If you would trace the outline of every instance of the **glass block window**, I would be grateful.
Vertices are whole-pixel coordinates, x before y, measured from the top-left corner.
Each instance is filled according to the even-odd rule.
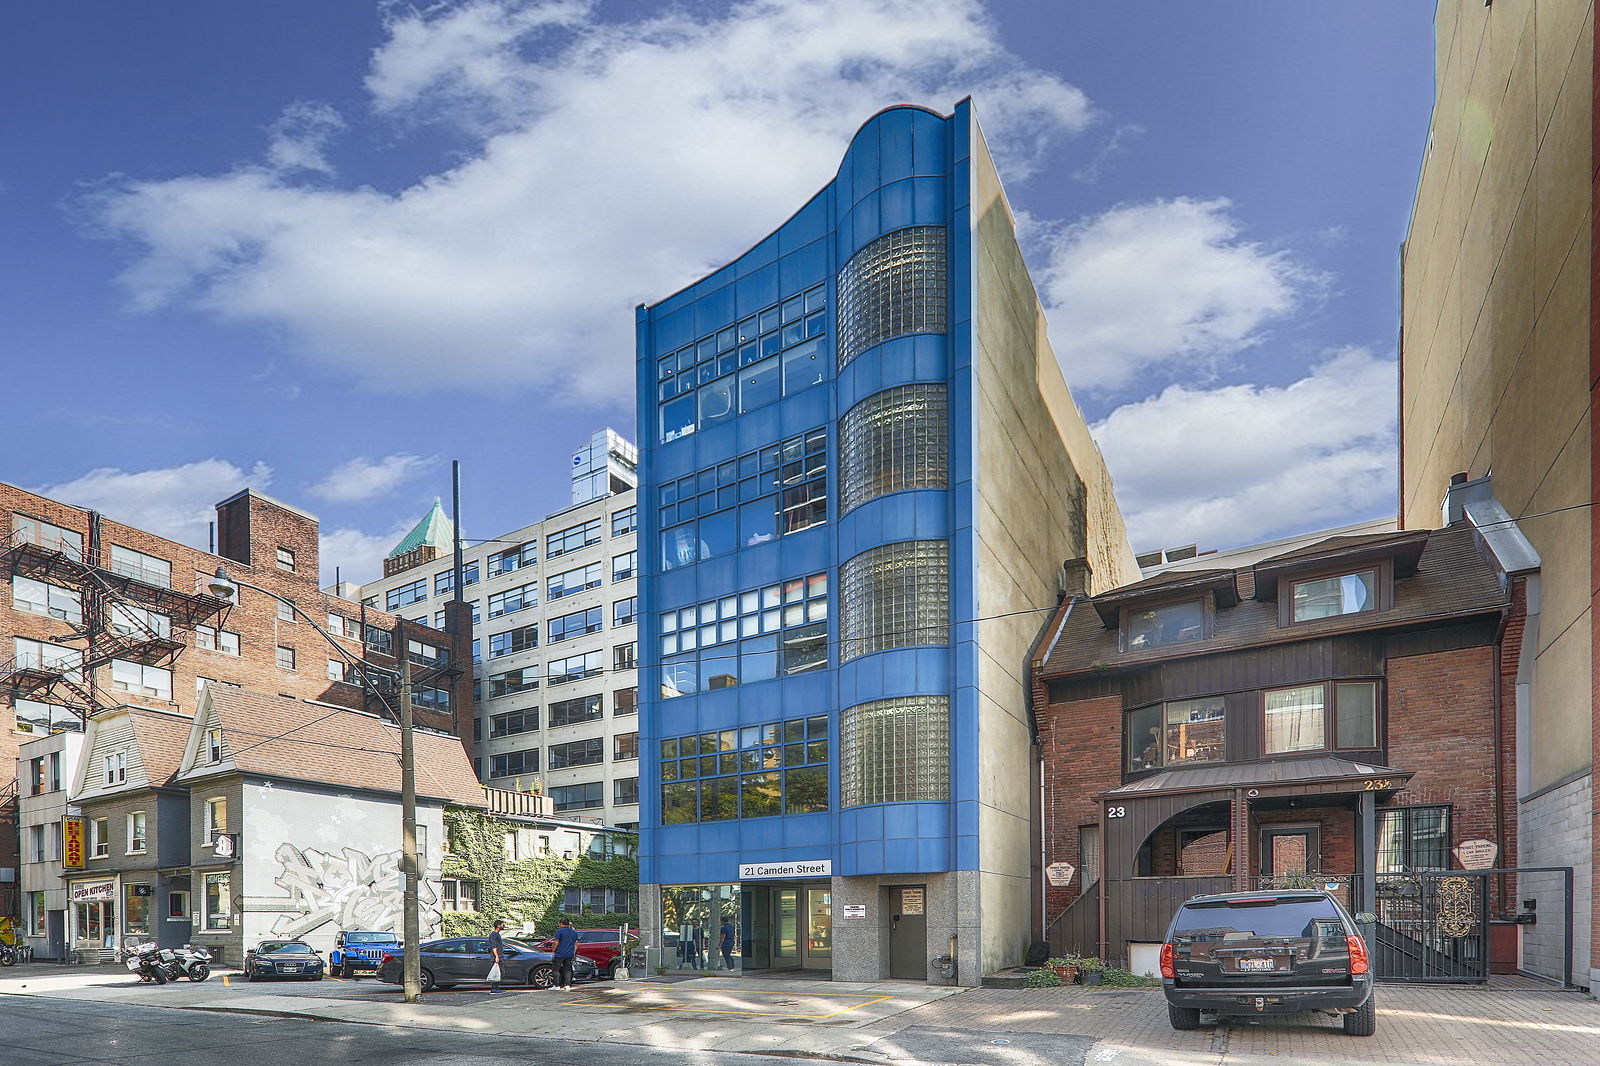
[[[823,668],[827,665],[828,575],[824,572],[661,613],[662,699]]]
[[[893,231],[867,244],[851,258],[839,275],[838,365],[840,370],[866,349],[893,338],[918,333],[942,333],[947,329],[946,262],[945,235],[942,227],[920,226]]]
[[[863,400],[841,418],[839,434],[840,464],[840,509],[842,514],[881,495],[903,490],[948,487],[948,405],[944,384],[915,384],[888,389]]]
[[[949,699],[943,696],[914,696],[873,701],[844,710],[840,723],[841,807],[893,802],[941,801],[949,798]]]
[[[662,485],[658,494],[663,569],[675,569],[827,523],[827,432],[820,427],[759,450],[752,451]]]
[[[894,648],[948,644],[950,616],[949,547],[943,540],[901,542],[874,548],[847,561],[841,569],[841,660],[847,661],[858,656]]]
[[[825,715],[667,739],[660,741],[660,770],[663,823],[670,824],[773,816],[828,810],[829,721]]]

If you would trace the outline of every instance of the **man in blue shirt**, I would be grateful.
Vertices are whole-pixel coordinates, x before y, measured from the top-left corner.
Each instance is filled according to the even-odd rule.
[[[563,917],[555,934],[555,945],[553,954],[557,970],[557,979],[556,990],[571,990],[576,947],[580,939],[578,932],[572,928],[570,919]]]

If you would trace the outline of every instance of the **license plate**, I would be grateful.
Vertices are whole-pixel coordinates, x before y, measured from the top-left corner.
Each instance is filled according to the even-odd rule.
[[[299,964],[282,964],[281,969],[285,972],[300,972],[303,967]]]
[[[1238,963],[1240,971],[1272,971],[1275,967],[1274,960],[1267,958],[1241,958]]]

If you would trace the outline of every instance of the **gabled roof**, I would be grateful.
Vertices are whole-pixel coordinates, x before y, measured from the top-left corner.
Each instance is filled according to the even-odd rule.
[[[443,512],[440,500],[436,498],[431,508],[413,528],[388,554],[387,558],[394,558],[423,546],[430,545],[436,548],[442,553],[455,551],[452,541],[455,532],[452,521]]]
[[[179,769],[192,722],[186,717],[141,709],[127,708],[148,779],[152,785],[167,785]]]
[[[1384,611],[1336,616],[1282,628],[1277,603],[1261,598],[1253,583],[1258,569],[1172,572],[1093,597],[1093,607],[1108,606],[1107,615],[1063,606],[1051,620],[1038,675],[1046,681],[1076,675],[1110,676],[1105,671],[1268,645],[1317,639],[1361,630],[1400,628],[1438,619],[1464,620],[1468,615],[1497,613],[1509,603],[1508,592],[1494,564],[1480,547],[1472,527],[1462,525],[1435,530],[1357,539],[1360,543],[1331,545],[1325,540],[1286,555],[1296,568],[1372,550],[1396,555],[1393,605]],[[1211,586],[1225,590],[1229,573],[1245,599],[1217,612],[1205,639],[1176,644],[1124,649],[1110,605],[1131,600],[1122,596],[1131,590],[1140,600],[1153,601],[1167,590],[1199,594]],[[1257,568],[1285,566],[1285,555],[1256,564]],[[1402,554],[1416,551],[1415,564],[1402,565]]]
[[[222,733],[227,757],[221,767],[256,776],[281,778],[397,793],[401,790],[401,733],[397,726],[360,712],[242,689],[209,687],[202,708],[193,725],[197,732],[209,723],[208,707]],[[459,738],[421,730],[414,732],[417,796],[483,807],[484,793]],[[216,773],[219,767],[197,762],[202,746],[195,744],[183,779]]]

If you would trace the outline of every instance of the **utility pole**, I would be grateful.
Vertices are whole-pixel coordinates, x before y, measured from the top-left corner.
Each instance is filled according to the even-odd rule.
[[[418,900],[419,867],[418,863],[412,689],[412,669],[404,619],[397,621],[396,632],[401,667],[400,674],[401,776],[403,837],[401,865],[404,878],[403,936],[404,940],[403,973],[403,996],[406,1003],[417,1003],[420,997],[420,918]]]

